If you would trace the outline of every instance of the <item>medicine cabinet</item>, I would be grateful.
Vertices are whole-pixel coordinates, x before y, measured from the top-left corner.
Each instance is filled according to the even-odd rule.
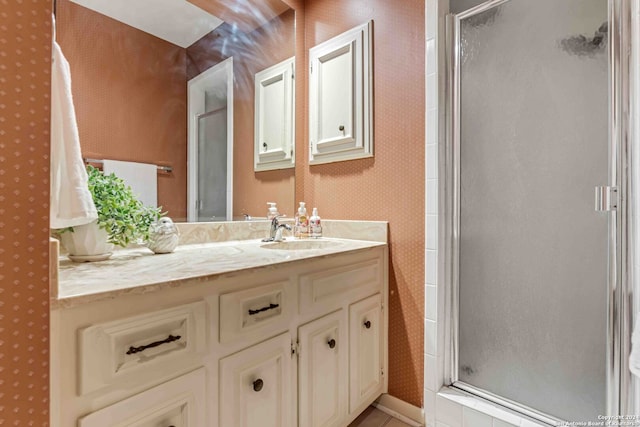
[[[254,171],[261,171],[290,168],[295,167],[294,120],[294,57],[293,57],[257,73],[255,77],[255,114]]]
[[[365,24],[348,31],[310,49],[309,90],[309,117],[310,139],[309,164],[317,164],[371,157],[373,156],[372,108],[372,40],[373,20]]]

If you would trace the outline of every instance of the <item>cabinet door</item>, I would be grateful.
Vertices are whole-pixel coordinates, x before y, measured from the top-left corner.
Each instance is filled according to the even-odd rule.
[[[358,410],[361,405],[368,404],[383,392],[383,357],[382,336],[384,329],[380,294],[377,294],[350,306],[350,364],[350,412]]]
[[[347,376],[348,346],[346,319],[344,310],[340,310],[300,327],[298,335],[299,345],[299,405],[300,411],[299,418],[301,426],[310,427],[319,427],[338,426],[347,414],[347,404],[348,382]]]
[[[202,368],[165,383],[88,415],[79,420],[78,427],[200,427],[206,425],[206,404],[205,391],[206,369]]]
[[[344,33],[310,49],[309,102],[309,137],[310,141],[309,164],[325,163],[369,157],[373,157],[372,106],[372,21]]]
[[[255,79],[255,109],[254,170],[259,171],[290,168],[295,167],[294,142],[294,58],[290,58],[256,74]]]
[[[292,368],[291,337],[288,332],[220,360],[219,364],[220,372],[220,426],[229,427],[292,427],[292,417],[293,413],[291,372]]]

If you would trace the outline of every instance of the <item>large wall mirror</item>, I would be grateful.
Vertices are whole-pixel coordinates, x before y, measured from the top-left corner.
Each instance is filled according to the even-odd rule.
[[[214,221],[266,216],[267,202],[278,202],[279,212],[292,216],[294,212],[295,173],[293,168],[268,171],[254,171],[255,74],[295,55],[295,11],[280,0],[96,0],[56,0],[56,39],[70,64],[73,94],[83,157],[94,160],[114,160],[154,164],[169,167],[171,172],[159,171],[157,179],[157,203],[176,221]]]

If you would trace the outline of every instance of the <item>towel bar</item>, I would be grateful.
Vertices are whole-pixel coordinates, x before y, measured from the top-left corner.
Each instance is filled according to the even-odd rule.
[[[171,173],[174,169],[170,166],[156,165],[159,172]],[[103,160],[97,159],[88,158],[84,158],[84,162],[87,163],[99,164],[103,164]]]

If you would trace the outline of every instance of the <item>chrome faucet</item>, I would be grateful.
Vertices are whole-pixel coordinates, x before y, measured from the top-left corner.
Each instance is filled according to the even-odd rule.
[[[270,237],[262,240],[268,242],[280,242],[284,240],[282,234],[284,229],[291,231],[292,227],[287,224],[280,224],[277,216],[271,220],[270,229]]]

